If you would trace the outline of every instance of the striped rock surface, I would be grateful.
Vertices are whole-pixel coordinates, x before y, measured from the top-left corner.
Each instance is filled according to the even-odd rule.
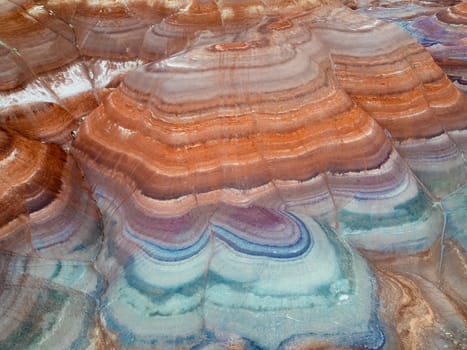
[[[81,172],[74,160],[57,145],[46,145],[0,129],[0,316],[0,347],[5,349],[24,348],[83,348],[98,341],[96,333],[97,316],[96,309],[98,295],[102,290],[104,282],[93,266],[102,242],[102,232],[99,211]]]
[[[465,345],[466,271],[466,208],[467,96],[454,86],[425,49],[398,26],[364,16],[335,1],[66,1],[16,1],[3,2],[0,9],[0,154],[0,274],[3,283],[0,289],[0,348],[61,349],[358,349],[432,349]]]
[[[409,4],[396,1],[372,3],[370,7],[365,2],[349,4],[354,8],[358,8],[360,13],[395,22],[415,37],[418,41],[424,45],[433,57],[436,63],[440,65],[457,87],[464,91],[467,91],[467,8],[467,3],[460,1],[434,2],[416,1]]]

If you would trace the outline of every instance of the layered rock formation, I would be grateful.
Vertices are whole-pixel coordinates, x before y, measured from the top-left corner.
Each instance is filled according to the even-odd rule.
[[[3,6],[0,38],[4,53],[0,112],[2,120],[0,174],[5,181],[0,241],[2,264],[0,272],[7,287],[0,291],[0,306],[4,311],[1,345],[15,347],[33,322],[40,325],[21,345],[37,348],[59,348],[63,323],[72,322],[77,327],[69,329],[65,340],[75,348],[199,349],[236,348],[246,349],[379,348],[424,349],[462,344],[465,319],[465,199],[467,136],[467,97],[448,80],[424,48],[397,26],[361,15],[335,1],[269,2],[208,1],[99,3],[72,1],[66,3],[17,1]],[[24,138],[20,133],[30,138],[59,142],[71,152],[66,153],[57,146]],[[20,42],[15,31],[19,22],[30,42]],[[103,217],[103,245],[97,212],[89,187]],[[34,304],[48,316],[42,319],[27,306]],[[432,8],[425,14],[441,16],[440,9]],[[19,321],[10,310],[23,310]],[[90,187],[83,183],[81,168]],[[46,50],[54,53],[42,60]]]
[[[104,285],[103,281],[93,266],[102,241],[100,217],[94,200],[75,161],[56,145],[46,145],[0,129],[0,320],[0,347],[5,349],[18,348],[82,348],[100,341],[96,330],[98,297]]]
[[[467,61],[466,57],[467,35],[467,6],[465,2],[455,1],[437,2],[414,1],[409,4],[399,1],[376,1],[370,3],[357,1],[349,4],[361,13],[383,19],[396,22],[415,37],[418,41],[424,45],[436,61],[449,76],[452,81],[463,91],[467,91]]]

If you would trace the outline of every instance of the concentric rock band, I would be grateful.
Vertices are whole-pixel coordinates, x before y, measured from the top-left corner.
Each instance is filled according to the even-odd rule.
[[[352,10],[338,1],[68,1],[62,2],[17,0],[0,4],[0,349],[437,349],[466,344],[466,208],[467,96],[457,88],[463,82],[453,76],[454,59],[444,62],[454,84],[437,64],[446,53],[466,48],[460,27],[465,26],[465,5],[431,7],[413,4],[405,12],[390,4],[375,11],[354,0]],[[396,25],[374,17],[386,18],[401,18],[410,12],[407,27],[422,44]],[[449,34],[425,38],[424,28],[437,26],[449,29]],[[443,52],[425,50],[420,36],[441,45]]]

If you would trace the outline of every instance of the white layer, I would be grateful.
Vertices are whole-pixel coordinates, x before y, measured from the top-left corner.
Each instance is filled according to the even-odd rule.
[[[229,301],[237,303],[231,307],[212,303],[213,294],[216,290],[209,290],[204,311],[207,328],[214,331],[217,336],[240,336],[252,340],[265,349],[276,349],[281,342],[295,335],[305,335],[315,340],[325,336],[328,341],[332,339],[332,334],[350,334],[368,331],[368,325],[374,306],[371,281],[366,266],[361,258],[354,256],[353,266],[355,273],[355,293],[344,298],[335,304],[313,305],[315,299],[311,298],[306,304],[297,308],[292,297],[274,300],[282,302],[284,308],[276,311],[268,311],[267,309],[249,310],[243,307],[254,301],[245,296]],[[296,272],[294,276],[298,279],[308,277]],[[318,263],[315,267],[315,272],[325,266]],[[270,309],[274,308],[274,305],[269,304]],[[288,309],[287,301],[291,302]],[[222,299],[222,294],[217,297]],[[277,284],[283,284],[277,280]],[[292,286],[289,291],[293,291]]]

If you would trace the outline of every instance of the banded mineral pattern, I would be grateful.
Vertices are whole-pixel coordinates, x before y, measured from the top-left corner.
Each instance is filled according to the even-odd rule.
[[[467,92],[467,61],[466,57],[467,27],[467,3],[459,1],[448,1],[444,3],[439,1],[413,1],[409,4],[399,1],[377,1],[370,4],[358,1],[349,5],[355,8],[359,8],[359,12],[398,23],[403,28],[415,37],[418,41],[424,45],[436,61],[460,89]]]
[[[105,284],[93,266],[102,241],[100,218],[96,204],[75,161],[56,145],[46,145],[0,129],[0,214],[0,309],[1,347],[5,349],[25,348],[84,348],[94,341],[95,333],[97,297]]]
[[[0,285],[0,349],[464,349],[467,344],[466,309],[467,305],[466,210],[467,97],[458,87],[463,81],[452,77],[454,50],[465,61],[464,4],[412,4],[404,11],[399,3],[389,1],[369,7],[360,1],[179,1],[50,1],[9,0],[0,4]],[[427,39],[442,47],[442,55],[425,49]],[[437,25],[445,27],[428,35],[421,29]],[[375,17],[408,23],[405,29]]]

